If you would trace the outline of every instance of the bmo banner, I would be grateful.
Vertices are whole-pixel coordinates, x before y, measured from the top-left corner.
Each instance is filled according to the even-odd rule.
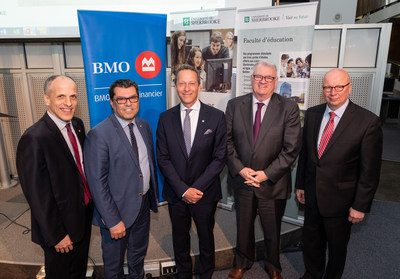
[[[78,14],[81,41],[85,72],[91,127],[93,127],[110,115],[112,111],[108,93],[109,86],[117,79],[131,79],[139,85],[140,104],[139,117],[143,118],[149,122],[155,135],[159,114],[166,109],[166,99],[165,95],[166,85],[165,55],[166,37],[166,15],[121,12],[85,11],[80,10]]]

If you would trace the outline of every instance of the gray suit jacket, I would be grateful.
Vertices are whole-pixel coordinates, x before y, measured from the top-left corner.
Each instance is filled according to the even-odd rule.
[[[275,199],[286,199],[291,190],[291,167],[297,156],[300,151],[301,143],[301,130],[298,104],[275,93],[271,97],[271,98],[263,119],[261,125],[256,144],[253,143],[252,93],[232,99],[228,103],[226,113],[228,142],[227,140],[228,152],[227,163],[230,175],[227,182],[235,189],[241,187],[250,190],[254,190],[261,194],[265,197]],[[260,188],[248,187],[238,172],[245,167],[249,167],[257,171],[263,169],[269,179],[262,183]]]
[[[93,222],[94,225],[110,228],[116,225],[122,220],[127,228],[133,224],[137,217],[141,206],[143,190],[143,180],[138,159],[134,153],[131,145],[123,129],[114,114],[113,114],[100,123],[88,133],[84,149],[85,161],[84,163],[86,176],[95,206]],[[156,198],[158,193],[154,151],[152,135],[150,127],[147,121],[136,117],[136,123],[146,145],[150,166],[150,186],[149,193],[151,200],[151,209],[156,212],[157,210],[157,203]]]

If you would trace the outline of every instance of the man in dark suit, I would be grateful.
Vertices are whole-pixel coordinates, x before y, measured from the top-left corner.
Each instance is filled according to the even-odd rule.
[[[93,223],[101,229],[104,270],[105,278],[124,278],[124,272],[123,267],[125,253],[127,249],[128,278],[144,278],[144,260],[148,246],[150,222],[150,209],[157,213],[157,200],[158,192],[153,141],[151,129],[147,121],[136,116],[139,110],[139,91],[136,83],[127,79],[122,79],[114,82],[110,87],[109,91],[110,103],[113,109],[114,113],[100,123],[89,132],[85,144],[85,168],[95,207]]]
[[[163,191],[163,196],[168,202],[168,207],[172,225],[173,246],[178,278],[192,278],[192,262],[190,254],[190,237],[189,233],[192,217],[196,225],[197,233],[199,238],[200,264],[199,268],[200,278],[211,278],[215,267],[215,260],[213,228],[215,222],[214,217],[217,203],[222,197],[219,175],[225,165],[226,153],[226,125],[223,112],[202,103],[198,99],[198,94],[200,90],[200,75],[193,66],[183,65],[176,73],[175,84],[181,103],[160,115],[156,136],[157,140],[156,147],[158,164],[165,179]]]
[[[264,257],[265,269],[271,278],[281,278],[281,267],[279,259],[281,219],[284,213],[287,198],[291,191],[291,166],[299,153],[301,144],[299,108],[297,104],[273,92],[278,83],[277,70],[275,64],[265,61],[260,61],[254,66],[251,81],[253,93],[235,98],[228,102],[226,113],[228,142],[228,155],[227,163],[229,171],[228,183],[234,190],[237,225],[237,242],[234,266],[228,278],[242,278],[244,272],[251,268],[254,261],[255,249],[254,223],[257,213],[259,214],[264,233],[265,252]]]
[[[77,103],[77,87],[75,83],[70,77],[59,75],[48,77],[44,86],[44,99],[48,110],[41,119],[25,131],[19,142],[17,150],[17,168],[22,189],[31,208],[32,241],[40,245],[44,250],[46,278],[85,278],[91,230],[91,221],[93,208],[90,195],[82,168],[82,148],[85,136],[85,131],[83,123],[79,118],[73,117]]]
[[[296,182],[296,194],[300,203],[305,204],[305,218],[303,232],[303,255],[306,271],[303,278],[341,278],[345,266],[347,245],[350,237],[351,229],[351,224],[360,222],[364,219],[365,213],[369,212],[374,194],[378,185],[380,173],[382,146],[382,134],[379,118],[372,113],[354,104],[348,99],[352,87],[348,73],[342,69],[333,69],[325,75],[323,83],[323,93],[326,103],[308,109],[303,130],[303,146],[300,154]],[[327,244],[329,253],[327,266],[325,264]]]

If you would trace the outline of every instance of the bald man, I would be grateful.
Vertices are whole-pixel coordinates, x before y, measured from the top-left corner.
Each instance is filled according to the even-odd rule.
[[[349,75],[344,69],[333,69],[325,74],[322,90],[326,103],[307,109],[303,131],[303,144],[299,159],[296,182],[296,194],[300,203],[305,204],[305,218],[303,232],[303,255],[306,271],[302,278],[341,278],[345,266],[347,246],[350,236],[352,224],[360,222],[364,219],[366,213],[370,211],[371,204],[379,182],[382,148],[382,132],[379,118],[369,111],[349,101],[352,86]],[[328,263],[325,259],[328,246]]]

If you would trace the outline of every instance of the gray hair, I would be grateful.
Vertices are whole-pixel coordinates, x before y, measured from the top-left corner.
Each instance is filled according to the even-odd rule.
[[[259,66],[263,66],[271,68],[273,68],[277,74],[277,68],[275,64],[269,61],[261,60],[262,61],[258,61],[253,67],[252,74],[254,74],[254,72],[255,68]]]

